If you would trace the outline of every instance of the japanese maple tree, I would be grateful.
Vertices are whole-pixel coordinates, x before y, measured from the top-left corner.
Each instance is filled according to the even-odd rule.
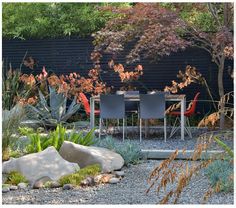
[[[109,53],[115,55],[120,53],[124,48],[127,43],[133,43],[134,45],[127,55],[127,63],[131,63],[139,61],[143,58],[148,58],[153,60],[157,60],[164,56],[168,55],[179,50],[183,50],[190,46],[199,47],[207,51],[211,56],[213,62],[218,66],[218,86],[220,98],[224,96],[223,73],[225,66],[225,60],[228,58],[233,59],[233,42],[232,27],[233,3],[207,3],[201,4],[193,3],[184,4],[142,3],[136,3],[133,7],[127,8],[119,8],[113,7],[105,8],[120,14],[118,18],[113,19],[108,22],[104,28],[93,35],[95,39],[94,42],[95,46],[94,50],[105,53]],[[221,117],[221,127],[223,127],[224,116],[222,112]],[[221,110],[225,107],[221,102]]]

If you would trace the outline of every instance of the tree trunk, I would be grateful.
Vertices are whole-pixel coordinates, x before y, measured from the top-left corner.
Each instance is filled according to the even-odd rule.
[[[218,87],[220,99],[224,96],[224,91],[223,80],[224,64],[224,59],[222,59],[221,58],[219,67],[218,72]],[[223,112],[222,111],[224,110],[225,104],[224,102],[220,102],[219,108],[220,112],[220,129],[223,129],[224,128],[224,124],[225,116]]]

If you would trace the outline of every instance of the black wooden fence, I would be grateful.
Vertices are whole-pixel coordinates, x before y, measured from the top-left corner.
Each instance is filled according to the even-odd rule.
[[[33,71],[25,67],[22,68],[23,72],[37,74],[41,72],[43,65],[48,70],[52,71],[58,74],[67,74],[71,72],[77,72],[84,76],[86,76],[89,69],[91,69],[93,65],[90,59],[90,55],[93,49],[92,38],[74,38],[72,39],[32,40],[21,41],[23,40],[3,40],[3,58],[12,64],[13,68],[18,68],[26,51],[27,51],[27,56],[31,56],[36,59],[38,63],[36,68]],[[143,65],[144,71],[144,75],[134,85],[142,92],[153,89],[162,90],[167,85],[171,85],[171,80],[177,80],[176,76],[179,70],[185,70],[186,65],[195,66],[198,70],[206,79],[215,98],[218,99],[217,74],[217,66],[212,62],[209,54],[204,50],[196,48],[190,48],[186,50],[171,54],[170,56],[164,57],[156,63],[152,63],[148,60],[143,59],[139,64]],[[113,86],[117,89],[122,85],[117,75],[109,72],[107,61],[109,60],[109,56],[104,56],[101,64],[104,71],[102,74],[102,78],[108,85]],[[197,91],[201,92],[200,100],[209,100],[209,98],[204,87],[197,84],[192,84],[182,92],[187,94],[187,100],[192,99]],[[227,61],[224,76],[224,82],[225,92],[233,91],[233,81],[228,72],[228,68],[233,66],[233,61]],[[125,55],[130,47],[128,47],[125,51],[117,57],[116,61],[125,65]],[[208,112],[210,104],[201,105],[201,112]]]

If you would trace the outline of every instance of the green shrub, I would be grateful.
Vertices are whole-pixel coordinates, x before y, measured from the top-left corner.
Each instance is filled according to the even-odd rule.
[[[64,141],[69,141],[86,146],[88,146],[92,145],[96,143],[96,141],[94,138],[94,129],[91,129],[88,133],[84,134],[82,131],[79,133],[74,132],[76,131],[72,131],[70,134],[66,133],[66,129],[62,124],[58,124],[55,130],[51,131],[50,131],[48,136],[43,136],[38,132],[35,133],[28,129],[21,128],[20,131],[21,133],[29,138],[30,142],[26,147],[27,154],[28,153],[40,152],[50,146],[52,146],[59,150]]]
[[[126,140],[121,144],[116,144],[113,138],[111,137],[107,137],[101,141],[98,145],[106,148],[116,152],[122,156],[124,160],[124,164],[127,166],[129,166],[131,164],[136,164],[140,162],[141,156],[141,151],[140,147],[136,144],[132,143],[130,140]]]
[[[34,129],[33,128],[25,127],[19,127],[18,129],[21,136],[23,136],[34,133]]]
[[[22,182],[27,183],[28,183],[27,179],[20,173],[16,171],[14,171],[10,172],[7,176],[7,179],[5,183],[7,184],[16,185]]]
[[[101,168],[99,164],[93,164],[95,165],[90,165],[82,169],[81,169],[75,173],[61,177],[59,180],[59,183],[63,186],[65,184],[72,184],[78,186],[79,186],[82,180],[86,179],[86,177],[90,176],[94,176],[98,175],[101,171]]]
[[[96,143],[96,141],[94,139],[94,133],[95,129],[91,129],[88,133],[84,135],[82,131],[80,133],[76,133],[74,130],[71,134],[70,132],[69,136],[65,139],[72,142],[78,144],[86,146],[90,146]]]
[[[230,160],[215,160],[205,169],[205,173],[209,179],[210,181],[211,186],[216,189],[216,188],[220,189],[218,191],[226,192],[230,192],[233,191],[234,187],[233,178],[233,165]]]
[[[27,135],[30,140],[30,144],[27,145],[26,149],[28,153],[33,153],[42,151],[42,147],[41,142],[45,137],[43,137],[37,132],[38,133],[29,134]]]
[[[123,158],[126,166],[128,166],[130,164],[138,164],[140,162],[141,156],[141,150],[138,145],[134,144],[129,141],[125,141],[123,145],[119,146],[116,147],[116,152],[120,154]]]

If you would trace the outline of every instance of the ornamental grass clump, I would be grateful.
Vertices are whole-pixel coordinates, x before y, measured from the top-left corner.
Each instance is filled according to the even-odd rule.
[[[20,183],[28,183],[27,179],[19,172],[15,171],[10,172],[7,176],[7,179],[5,183],[7,184],[16,185]]]
[[[101,173],[101,166],[98,164],[93,164],[95,165],[90,165],[82,169],[81,169],[75,173],[61,177],[59,180],[59,182],[62,186],[66,184],[71,184],[77,186],[79,186],[82,180],[86,179],[89,176],[95,176]]]
[[[178,162],[174,161],[177,157],[179,151],[177,150],[167,159],[162,161],[158,167],[154,168],[150,175],[148,179],[149,187],[146,191],[146,195],[152,189],[156,186],[156,190],[158,194],[162,189],[166,192],[165,196],[160,200],[159,204],[166,204],[169,202],[176,204],[181,196],[182,192],[189,184],[193,177],[198,174],[201,170],[205,170],[205,174],[207,175],[210,180],[211,185],[203,195],[203,202],[206,202],[209,197],[214,193],[222,191],[231,191],[233,187],[233,152],[228,149],[231,148],[221,141],[219,142],[218,136],[214,135],[211,131],[210,135],[206,133],[200,136],[199,139],[200,143],[197,144],[191,157],[189,160],[191,160],[191,166],[188,160]],[[224,151],[222,154],[218,154],[214,156],[207,156],[207,151],[210,147],[213,142],[216,142]],[[170,189],[166,193],[167,187],[172,184]],[[183,150],[183,154],[185,154],[185,150]],[[230,160],[226,160],[227,157]]]

